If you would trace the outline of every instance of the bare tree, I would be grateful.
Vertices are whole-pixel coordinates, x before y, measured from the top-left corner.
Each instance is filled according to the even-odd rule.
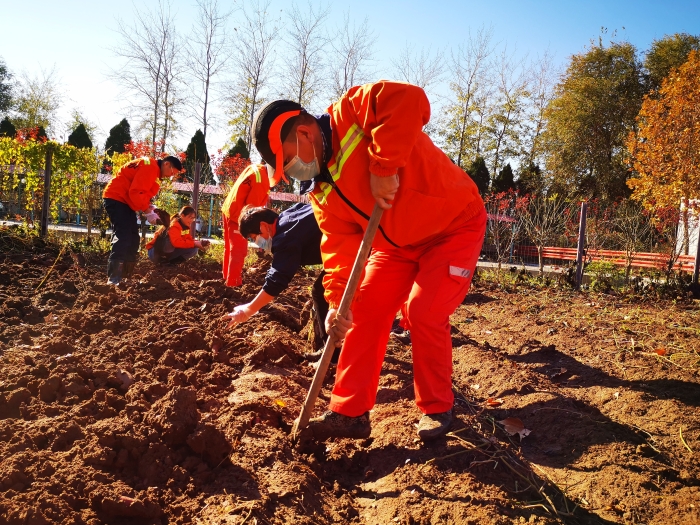
[[[161,133],[161,151],[163,151],[168,140],[177,130],[177,117],[185,104],[185,99],[180,95],[184,71],[182,65],[181,40],[176,36],[169,41],[164,54],[162,82],[163,99],[163,121],[160,127]]]
[[[509,259],[515,243],[519,237],[522,227],[522,221],[517,219],[517,214],[523,198],[518,196],[515,192],[490,194],[485,197],[484,202],[488,213],[487,218],[487,230],[486,235],[489,246],[495,249],[499,272],[502,268],[502,264]]]
[[[550,197],[544,196],[530,196],[527,205],[522,208],[521,219],[523,229],[528,238],[536,245],[538,253],[539,271],[540,275],[544,274],[543,248],[557,240],[564,230],[565,224],[565,214],[568,208],[568,202],[560,196],[555,195]]]
[[[286,65],[284,73],[288,81],[287,88],[288,96],[303,106],[309,108],[324,89],[325,80],[323,75],[324,61],[323,50],[328,41],[328,37],[323,33],[323,24],[330,13],[330,7],[321,5],[316,8],[309,2],[307,12],[302,13],[297,4],[293,4],[290,12],[287,17],[288,29],[287,41],[289,54],[285,61]]]
[[[112,72],[112,77],[119,82],[127,93],[132,109],[141,113],[141,127],[147,130],[153,143],[157,142],[159,130],[164,130],[163,136],[168,137],[168,125],[163,125],[163,119],[172,118],[172,111],[168,117],[164,117],[165,91],[174,89],[172,82],[177,76],[174,66],[179,49],[176,43],[175,22],[168,2],[159,1],[157,11],[143,11],[136,10],[133,25],[127,25],[123,20],[119,20],[117,30],[121,41],[112,51],[125,60],[124,67]]]
[[[625,282],[629,283],[630,274],[634,255],[642,248],[644,240],[647,239],[652,230],[652,225],[648,215],[644,213],[642,206],[632,200],[628,199],[615,206],[614,227],[613,233],[618,239],[625,253]]]
[[[221,11],[217,0],[197,0],[198,12],[198,17],[193,27],[190,38],[186,47],[188,69],[195,79],[197,84],[192,87],[195,95],[193,103],[197,120],[201,126],[205,141],[211,118],[208,112],[214,90],[216,77],[226,69],[230,51],[226,29],[226,25],[231,13]]]
[[[41,125],[47,131],[55,132],[57,112],[62,102],[62,96],[59,82],[56,77],[55,69],[47,70],[42,70],[40,76],[32,77],[26,72],[20,73],[20,80],[17,86],[13,103],[14,108],[12,121],[17,128],[33,128]]]
[[[516,61],[504,47],[498,60],[497,68],[496,95],[488,120],[489,134],[487,145],[488,154],[491,160],[491,174],[495,177],[507,158],[519,156],[521,149],[521,139],[519,131],[528,95],[525,71],[522,60]]]
[[[373,49],[376,42],[376,35],[370,30],[367,17],[359,26],[350,21],[349,11],[344,14],[343,25],[337,28],[336,35],[332,40],[332,44],[334,52],[333,63],[333,77],[332,94],[335,101],[339,98],[350,88],[356,85],[361,84],[369,80],[370,73],[366,68],[373,59],[374,53]]]
[[[526,131],[524,158],[526,165],[535,164],[543,152],[542,135],[546,124],[545,111],[553,97],[553,92],[556,81],[551,55],[548,50],[544,55],[532,64],[528,73],[529,78],[527,80],[528,85],[527,90],[530,96],[528,112],[524,122],[524,127]]]
[[[420,52],[416,53],[413,45],[407,43],[402,50],[398,58],[392,61],[394,68],[394,72],[398,79],[418,86],[422,88],[427,92],[441,80],[444,69],[443,58],[443,53],[439,50],[433,55],[430,47],[426,48],[421,48]]]
[[[444,110],[446,114],[446,122],[442,133],[445,138],[446,152],[454,158],[459,167],[474,159],[479,153],[479,139],[483,126],[484,112],[479,110],[488,98],[490,81],[487,74],[487,59],[493,51],[491,44],[492,30],[481,28],[474,37],[470,33],[466,44],[458,47],[457,51],[452,53],[450,66],[452,77],[450,84],[452,95]]]
[[[239,138],[243,138],[249,152],[252,146],[251,127],[253,118],[258,108],[264,101],[263,96],[274,66],[274,50],[278,37],[278,19],[273,18],[270,13],[270,0],[263,2],[250,2],[250,11],[244,7],[241,12],[241,23],[236,29],[234,63],[239,76],[236,82],[228,86],[229,124],[232,128],[232,138],[234,143]]]

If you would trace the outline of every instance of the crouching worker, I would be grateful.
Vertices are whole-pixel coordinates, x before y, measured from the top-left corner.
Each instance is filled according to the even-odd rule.
[[[159,217],[157,222],[163,225],[155,233],[154,237],[146,246],[149,259],[157,264],[164,263],[177,264],[197,255],[200,249],[206,251],[209,245],[208,241],[202,241],[193,239],[189,231],[196,217],[195,210],[189,206],[184,206],[179,213],[170,219],[169,215],[163,210],[153,210]]]
[[[107,185],[103,193],[104,206],[112,225],[113,230],[108,268],[108,283],[117,285],[123,277],[129,277],[132,273],[136,263],[140,242],[136,212],[149,210],[150,201],[158,192],[160,188],[158,180],[172,177],[182,170],[182,164],[177,157],[169,156],[162,159],[140,158],[133,160],[122,167]]]
[[[310,205],[299,203],[278,214],[271,209],[260,207],[247,207],[243,209],[239,221],[241,235],[252,240],[259,247],[267,253],[272,253],[272,262],[261,290],[250,303],[239,305],[226,316],[229,320],[229,327],[246,321],[286,289],[301,265],[322,265],[320,245],[321,241],[321,233]],[[325,274],[323,270],[312,286],[312,297],[314,309],[314,325],[315,348],[322,347],[327,336],[324,324],[328,311],[328,304],[324,297],[323,279]],[[320,353],[307,354],[307,359],[319,359]],[[337,354],[333,359],[337,361]]]
[[[279,176],[275,177],[274,171],[263,164],[251,164],[240,175],[229,192],[222,207],[222,220],[224,232],[224,255],[222,264],[223,276],[226,285],[232,287],[242,286],[242,272],[248,248],[246,238],[241,235],[238,222],[242,210],[245,206],[262,207],[266,205],[270,189],[279,181]]]

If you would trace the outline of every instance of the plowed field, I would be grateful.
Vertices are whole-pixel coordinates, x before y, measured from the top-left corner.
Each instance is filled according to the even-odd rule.
[[[504,288],[478,281],[452,319],[457,420],[449,436],[427,445],[416,440],[414,423],[421,417],[413,402],[410,342],[390,339],[368,440],[335,440],[296,449],[289,434],[315,370],[307,361],[312,271],[304,272],[277,301],[244,324],[227,331],[221,316],[256,294],[265,276],[265,261],[248,270],[244,288],[225,288],[217,265],[200,259],[178,267],[155,267],[146,261],[139,263],[136,279],[117,289],[104,285],[104,257],[78,255],[39,243],[5,241],[0,252],[0,523],[15,525],[72,524],[287,523],[440,524],[581,523],[700,524],[700,302],[688,298],[646,303],[615,296],[519,286]],[[332,388],[332,369],[316,409],[324,410]]]

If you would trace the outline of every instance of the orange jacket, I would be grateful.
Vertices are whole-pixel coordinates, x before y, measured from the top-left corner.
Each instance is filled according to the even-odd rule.
[[[233,186],[229,192],[222,206],[222,213],[228,220],[238,224],[238,220],[243,207],[250,205],[257,207],[266,205],[270,188],[267,170],[264,164],[250,164],[236,180]]]
[[[110,198],[125,203],[134,211],[147,210],[151,199],[158,193],[160,186],[158,181],[160,177],[160,169],[157,160],[145,157],[132,160],[123,166],[107,185],[103,193],[103,198]]]
[[[168,230],[168,234],[171,242],[174,248],[192,248],[195,246],[194,241],[188,229],[188,233],[183,233],[183,227],[179,220],[176,221],[172,222]]]
[[[421,88],[405,83],[381,81],[376,83],[351,88],[342,98],[327,109],[331,117],[333,155],[327,167],[334,183],[317,181],[310,196],[315,215],[323,236],[321,249],[326,273],[324,284],[327,298],[332,307],[337,307],[342,296],[367,223],[375,203],[370,190],[370,173],[380,176],[398,175],[400,185],[391,209],[384,211],[372,248],[381,250],[420,244],[439,234],[461,214],[466,220],[480,213],[484,206],[475,183],[438,148],[422,130],[430,118],[429,100]],[[345,199],[349,200],[364,216],[352,209]]]
[[[183,227],[179,221],[175,221],[167,230],[171,243],[174,248],[194,248],[194,240],[188,231],[188,233],[183,233]],[[157,238],[162,234],[163,230],[160,227],[155,233],[153,238],[145,245],[146,250],[152,248],[155,244]]]

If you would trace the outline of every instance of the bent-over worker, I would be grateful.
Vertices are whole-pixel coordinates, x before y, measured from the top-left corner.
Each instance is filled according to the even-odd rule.
[[[267,273],[263,287],[251,302],[236,307],[228,316],[230,320],[229,326],[246,321],[286,289],[301,266],[322,264],[320,247],[321,243],[321,232],[316,222],[311,205],[298,203],[278,214],[269,208],[257,207],[245,207],[240,215],[239,225],[241,235],[252,240],[259,248],[272,255],[271,266]],[[325,274],[322,270],[312,287],[312,296],[314,311],[314,325],[315,349],[323,345],[327,336],[324,323],[328,310],[328,304],[324,297],[323,278]]]
[[[298,103],[281,99],[263,106],[252,123],[255,145],[265,161],[308,186],[314,212],[323,236],[321,249],[325,268],[324,288],[330,307],[325,326],[343,343],[328,412],[310,420],[309,427],[317,440],[332,437],[366,438],[371,433],[369,411],[373,408],[388,337],[396,313],[405,302],[406,323],[411,332],[416,405],[423,414],[418,424],[418,435],[423,441],[437,438],[448,430],[453,418],[452,355],[449,318],[468,291],[485,234],[486,212],[474,181],[431,141],[423,129],[430,119],[430,103],[423,89],[406,83],[384,81],[351,88],[320,117],[311,116]],[[375,202],[384,209],[372,251],[350,312],[343,318],[336,313]]]

